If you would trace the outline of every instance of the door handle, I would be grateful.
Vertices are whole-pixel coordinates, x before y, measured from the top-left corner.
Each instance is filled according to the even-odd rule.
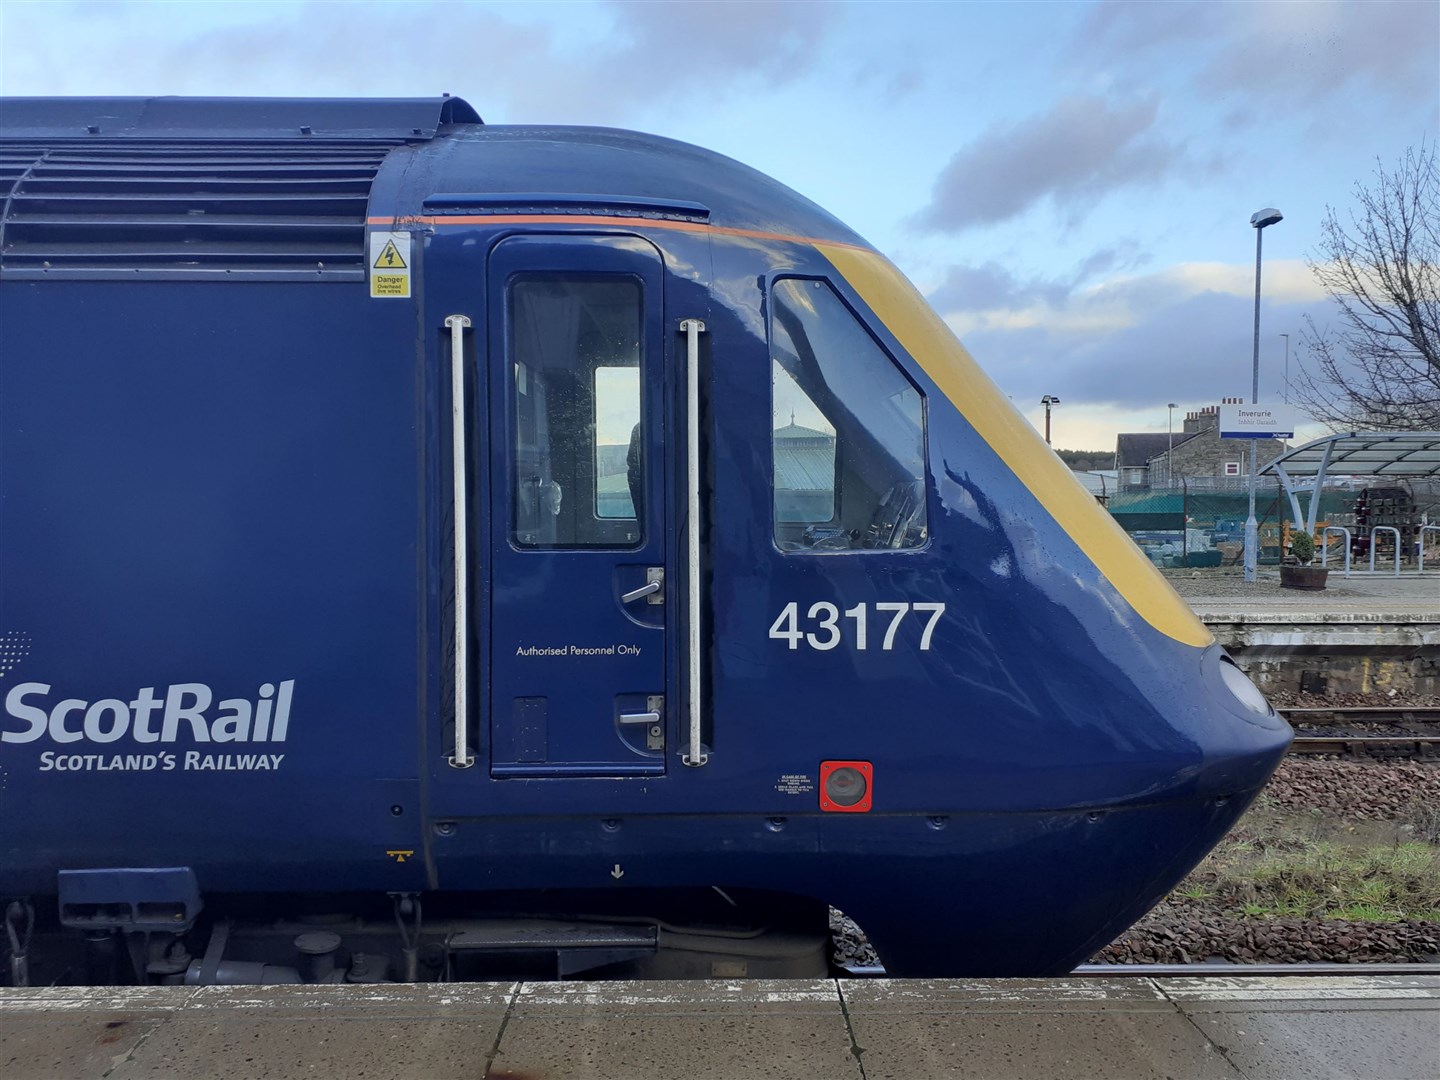
[[[646,568],[646,583],[638,588],[623,593],[620,597],[622,604],[629,604],[646,597],[649,605],[661,605],[666,601],[663,592],[665,577],[665,571],[663,566]]]
[[[627,604],[659,592],[663,585],[661,581],[655,580],[621,595],[622,603]]]
[[[646,711],[638,712],[620,713],[618,717],[619,724],[623,726],[642,725],[647,729],[645,735],[645,746],[648,751],[663,751],[665,747],[665,735],[663,723],[663,713],[665,699],[663,695],[648,695],[646,699]]]

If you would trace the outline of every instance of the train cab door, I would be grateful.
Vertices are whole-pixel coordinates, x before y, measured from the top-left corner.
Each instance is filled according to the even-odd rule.
[[[487,278],[489,500],[480,519],[488,533],[488,685],[489,767],[493,777],[656,775],[666,771],[666,613],[673,588],[667,560],[665,489],[665,346],[661,255],[640,237],[548,235],[509,236],[491,250]]]

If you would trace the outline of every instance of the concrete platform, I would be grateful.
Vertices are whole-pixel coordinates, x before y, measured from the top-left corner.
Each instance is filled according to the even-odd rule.
[[[1346,1078],[1430,1080],[1440,1074],[1440,976],[1348,977],[1102,979],[963,981],[717,981],[698,983],[544,983],[460,985],[0,990],[0,1072],[7,1080],[151,1077],[294,1077],[645,1080],[763,1077],[827,1080],[923,1080],[930,1077],[1275,1080]]]
[[[1259,685],[1266,690],[1299,690],[1304,674],[1323,674],[1331,691],[1372,694],[1392,690],[1429,694],[1440,693],[1440,573],[1407,571],[1400,577],[1356,574],[1347,580],[1332,570],[1327,589],[1314,592],[1281,588],[1276,570],[1262,570],[1256,582],[1245,583],[1237,572],[1170,574],[1171,581],[1224,647]]]
[[[1440,570],[1418,574],[1412,569],[1405,570],[1399,578],[1386,573],[1355,572],[1348,579],[1332,566],[1326,589],[1313,591],[1282,588],[1277,569],[1261,568],[1254,583],[1245,583],[1238,570],[1171,572],[1166,576],[1202,619],[1272,614],[1279,616],[1297,615],[1316,619],[1370,616],[1373,621],[1384,621],[1392,616],[1405,619],[1440,618]]]
[[[1291,653],[1347,650],[1368,655],[1410,655],[1423,647],[1440,651],[1440,603],[1434,611],[1369,611],[1361,609],[1287,610],[1273,608],[1245,610],[1196,608],[1198,614],[1227,649],[1266,649]]]

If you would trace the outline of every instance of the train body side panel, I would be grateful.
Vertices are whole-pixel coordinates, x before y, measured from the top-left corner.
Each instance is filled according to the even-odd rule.
[[[5,891],[53,891],[56,868],[185,865],[198,867],[202,890],[415,886],[424,861],[385,854],[421,847],[417,739],[420,594],[415,334],[412,304],[367,300],[363,284],[8,282],[2,291],[5,356],[0,362],[0,630],[19,652],[0,681],[0,692],[45,715],[43,732],[9,714],[0,754],[0,886]],[[160,704],[135,717],[146,687]]]

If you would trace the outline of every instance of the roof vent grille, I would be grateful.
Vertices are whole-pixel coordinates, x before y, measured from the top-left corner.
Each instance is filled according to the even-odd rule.
[[[0,143],[0,270],[8,277],[110,277],[137,274],[212,278],[217,275],[259,275],[270,279],[357,280],[364,277],[366,212],[372,183],[385,156],[399,140],[304,144],[265,141],[212,143],[126,140],[124,145],[68,145],[46,149]]]

